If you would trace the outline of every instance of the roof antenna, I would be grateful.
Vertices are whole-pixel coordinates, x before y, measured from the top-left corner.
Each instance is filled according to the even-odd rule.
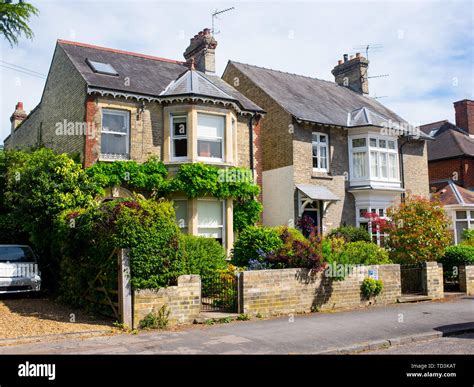
[[[233,7],[231,7],[220,11],[216,9],[212,15],[212,26],[211,33],[214,35],[220,33],[220,31],[215,31],[215,19],[218,19],[217,16],[224,13],[236,9]]]
[[[366,59],[369,60],[369,51],[377,52],[382,50],[383,49],[383,45],[379,44],[368,44],[366,45],[362,45],[354,47],[354,49],[359,50],[364,49],[366,54]]]

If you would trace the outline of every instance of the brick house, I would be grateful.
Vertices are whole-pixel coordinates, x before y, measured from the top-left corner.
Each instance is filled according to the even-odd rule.
[[[40,103],[27,115],[19,102],[11,118],[11,133],[4,141],[6,149],[45,146],[60,152],[77,153],[85,168],[98,161],[131,160],[143,162],[153,155],[163,161],[172,175],[182,163],[202,162],[223,168],[237,166],[252,169],[257,180],[261,180],[261,165],[258,161],[259,149],[259,123],[263,110],[215,74],[215,51],[217,44],[209,29],[205,29],[192,38],[189,46],[184,53],[186,62],[166,59],[80,43],[58,40]],[[233,243],[233,201],[214,198],[191,199],[177,195],[173,199],[180,224],[191,234],[216,238],[229,250]]]
[[[302,216],[310,216],[324,233],[335,227],[346,224],[368,227],[368,219],[362,215],[369,211],[385,217],[387,207],[398,201],[406,193],[428,196],[427,140],[429,136],[410,126],[403,119],[376,100],[368,97],[368,60],[358,54],[350,58],[346,54],[332,70],[336,83],[231,61],[227,65],[222,78],[268,112],[261,124],[263,203],[264,208],[263,221],[266,225],[292,224]]]
[[[460,243],[463,230],[467,228],[474,228],[474,105],[474,101],[466,99],[454,103],[456,125],[446,120],[427,124],[419,127],[423,132],[434,137],[434,141],[430,141],[428,145],[428,156],[429,184],[432,191],[437,193],[445,209],[452,220],[452,224],[455,243]]]

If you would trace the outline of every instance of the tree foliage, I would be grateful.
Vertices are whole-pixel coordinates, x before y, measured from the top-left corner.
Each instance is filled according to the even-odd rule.
[[[29,39],[33,38],[34,34],[28,24],[31,17],[39,14],[39,10],[32,5],[23,1],[19,1],[18,3],[11,3],[4,0],[0,3],[0,32],[12,47],[18,44],[19,38],[22,34]]]

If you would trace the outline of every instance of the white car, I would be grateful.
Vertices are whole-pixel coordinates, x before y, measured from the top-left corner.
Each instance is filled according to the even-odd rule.
[[[0,245],[0,293],[39,292],[41,287],[41,280],[40,273],[38,269],[37,258],[31,248],[25,245]]]

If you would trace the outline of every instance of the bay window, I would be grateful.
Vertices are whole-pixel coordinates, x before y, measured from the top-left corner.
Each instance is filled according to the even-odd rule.
[[[322,133],[312,132],[312,142],[313,164],[313,170],[327,172],[329,168],[328,167],[328,136]]]
[[[197,132],[197,144],[198,158],[205,161],[223,161],[224,145],[225,116],[221,115],[215,115],[198,113]]]
[[[186,160],[188,155],[188,138],[187,115],[171,115],[171,130],[172,146],[171,144],[172,152],[172,160]]]
[[[395,140],[369,135],[368,137],[362,137],[352,138],[349,143],[351,159],[351,178],[357,180],[361,180],[365,179],[372,180],[391,181],[395,182],[399,180],[398,165],[398,156],[396,142]]]
[[[197,200],[198,226],[198,235],[216,239],[219,243],[223,244],[224,236],[224,201],[220,200],[204,199]]]
[[[188,203],[186,199],[177,199],[173,200],[175,210],[176,220],[178,226],[181,230],[184,233],[188,233]]]
[[[125,160],[129,158],[130,128],[130,113],[127,111],[107,109],[102,109],[102,120],[101,143],[101,159],[112,160]]]

